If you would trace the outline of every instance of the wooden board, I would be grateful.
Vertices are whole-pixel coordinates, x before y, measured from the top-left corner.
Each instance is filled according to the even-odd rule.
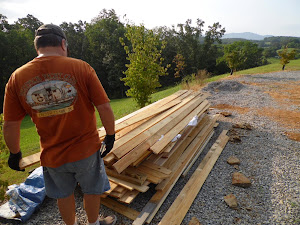
[[[145,185],[136,185],[126,181],[124,181],[120,179],[114,177],[108,176],[109,180],[127,189],[132,191],[133,189],[137,190],[141,192],[146,192],[149,188],[149,186]]]
[[[37,163],[40,161],[40,155],[41,153],[39,152],[37,153],[36,153],[32,155],[22,158],[19,162],[19,165],[20,169],[25,169],[25,168]]]
[[[205,164],[200,163],[200,164],[194,173],[173,203],[164,216],[158,225],[170,225],[168,224],[176,225],[180,225],[186,214],[205,181],[217,160],[229,139],[229,138],[226,134],[228,130],[224,130],[221,134],[214,145],[212,146],[211,150],[213,153]]]
[[[101,198],[101,204],[123,215],[132,220],[135,220],[139,214],[139,212],[126,206],[125,206],[110,198]]]
[[[153,153],[157,154],[161,153],[164,148],[165,147],[169,144],[176,135],[185,127],[186,127],[189,122],[190,122],[191,118],[187,116],[182,120],[172,129],[167,133],[166,133],[162,139],[154,144],[154,145],[149,149],[153,151]],[[192,114],[192,118],[198,114],[202,114],[203,112],[209,108],[209,104],[207,100],[206,100],[202,102],[200,106],[202,106],[202,110],[196,114],[193,114],[193,111]]]

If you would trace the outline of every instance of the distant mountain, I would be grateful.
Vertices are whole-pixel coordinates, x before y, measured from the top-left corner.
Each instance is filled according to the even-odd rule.
[[[241,33],[230,33],[226,34],[221,38],[223,39],[236,38],[240,38],[250,40],[262,40],[266,37],[272,37],[272,35],[261,35],[249,32],[245,32]]]

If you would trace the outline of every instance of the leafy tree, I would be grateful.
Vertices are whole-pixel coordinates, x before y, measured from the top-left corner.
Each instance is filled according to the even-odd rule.
[[[224,46],[224,55],[220,60],[219,58],[219,62],[223,60],[226,61],[226,62],[228,66],[231,70],[231,75],[235,70],[246,69],[251,68],[259,66],[263,64],[263,57],[262,55],[263,49],[258,47],[258,45],[249,41],[238,41],[231,44],[227,45]]]
[[[229,73],[232,75],[234,71],[235,71],[240,68],[243,64],[245,60],[244,53],[240,50],[232,50],[232,51],[225,53],[225,58],[229,68],[230,68],[231,72]]]
[[[126,54],[119,40],[120,37],[125,37],[125,29],[124,25],[120,22],[114,10],[110,10],[108,11],[104,9],[100,12],[99,16],[94,19],[91,24],[87,24],[86,31],[86,35],[88,43],[88,49],[89,53],[87,59],[88,62],[93,66],[97,73],[105,89],[110,97],[123,97],[124,89],[124,83],[119,79],[123,77],[122,71],[126,70],[125,64],[129,62],[126,59]]]
[[[0,26],[1,24],[0,35],[0,87],[0,112],[2,112],[2,108],[5,86],[12,72],[19,67],[32,59],[36,56],[36,52],[33,45],[34,33],[32,30],[25,28],[20,25],[12,24],[14,25],[9,25],[6,20],[5,16],[1,15]]]
[[[80,59],[85,60],[87,52],[87,43],[85,33],[87,23],[80,20],[79,19],[78,23],[70,23],[64,22],[59,26],[62,28],[66,35],[68,40],[69,50],[69,56],[71,57]]]
[[[30,14],[29,14],[24,18],[19,18],[17,22],[16,21],[16,26],[19,26],[23,28],[23,29],[27,29],[31,31],[34,34],[37,29],[42,25],[43,25],[43,23],[37,19],[37,18]]]
[[[128,55],[128,59],[131,63],[126,65],[128,69],[124,72],[126,77],[122,79],[125,83],[125,85],[131,88],[126,92],[128,96],[132,96],[141,108],[142,107],[151,102],[151,96],[155,91],[156,88],[161,86],[159,82],[159,77],[167,74],[167,68],[162,67],[162,61],[164,60],[161,56],[162,51],[165,47],[165,42],[160,40],[159,35],[155,35],[152,30],[147,30],[143,25],[139,26],[132,25],[127,25],[125,37],[131,42],[131,48],[127,45],[125,43],[123,38],[120,38],[120,41],[124,47],[125,50]]]
[[[208,30],[205,35],[204,39],[204,43],[202,49],[201,60],[204,66],[200,69],[205,69],[209,72],[216,72],[217,68],[216,69],[216,64],[217,58],[218,58],[223,55],[222,54],[219,49],[218,44],[221,44],[221,37],[223,36],[225,32],[225,28],[221,28],[223,27],[218,22],[211,25],[213,26],[208,26]]]
[[[184,57],[180,54],[177,54],[174,58],[173,62],[176,64],[175,72],[174,76],[176,77],[180,77],[180,74],[181,72],[183,77],[184,75],[183,71],[185,66],[186,66],[184,61]]]
[[[290,60],[294,59],[296,54],[296,50],[295,49],[291,50],[289,50],[287,46],[281,51],[278,51],[278,55],[281,57],[280,62],[283,66],[282,69],[283,71],[285,69],[285,65],[289,63],[290,61]]]
[[[204,21],[197,19],[196,26],[192,26],[192,20],[188,19],[185,24],[178,24],[177,26],[179,30],[180,31],[176,31],[173,27],[177,42],[176,44],[177,48],[177,53],[180,53],[185,58],[186,68],[186,73],[188,74],[195,73],[199,70],[198,69],[203,67],[203,63],[201,60],[201,49],[200,38],[202,34],[203,31]]]

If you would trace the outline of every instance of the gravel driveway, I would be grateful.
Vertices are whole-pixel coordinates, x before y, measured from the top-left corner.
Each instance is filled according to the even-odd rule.
[[[300,71],[293,72],[280,72],[257,75],[246,75],[211,83],[203,89],[211,94],[208,99],[211,103],[210,115],[226,111],[233,114],[228,117],[220,116],[219,124],[213,137],[186,177],[179,180],[156,215],[151,224],[157,224],[161,219],[203,158],[223,129],[230,130],[229,135],[235,134],[241,137],[241,142],[229,142],[222,153],[186,216],[182,224],[188,224],[192,217],[196,217],[203,225],[209,224],[216,225],[247,224],[251,225],[266,224],[300,224]],[[29,221],[22,224],[63,224],[54,200],[46,198],[39,210],[34,213]],[[235,187],[231,183],[232,174],[237,171],[241,172],[251,179],[252,186],[248,188]],[[141,210],[154,192],[152,187],[146,194],[140,194],[131,206],[137,210]],[[86,219],[81,201],[83,197],[78,188],[75,193],[77,200],[77,214],[82,225],[86,223]],[[224,195],[233,194],[237,197],[238,209],[230,209],[224,201]],[[226,163],[229,156],[237,156],[241,161],[240,167],[236,168]],[[237,123],[249,123],[254,129],[246,130],[231,127]],[[131,224],[132,221],[116,213],[118,217],[118,224]],[[17,222],[0,219],[0,224],[20,224]],[[105,215],[112,214],[111,210],[103,206],[102,211]]]

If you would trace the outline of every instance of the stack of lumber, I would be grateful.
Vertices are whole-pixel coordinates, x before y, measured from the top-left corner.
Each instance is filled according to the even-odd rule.
[[[206,94],[189,90],[181,90],[163,99],[130,114],[116,121],[116,140],[113,149],[104,159],[106,169],[111,187],[111,189],[103,194],[101,203],[133,220],[133,224],[142,224],[146,222],[150,222],[176,183],[180,176],[185,176],[206,145],[209,141],[214,133],[214,128],[216,125],[217,116],[209,116],[207,112],[209,105]],[[191,182],[197,181],[199,175],[202,177],[201,184],[193,193],[193,197],[190,198],[191,203],[195,195],[200,189],[212,167],[228,140],[225,130],[204,159],[200,164],[200,168],[198,174],[193,178]],[[140,213],[125,205],[130,204],[139,194],[148,191],[150,183],[156,184],[155,188],[156,192]],[[24,168],[39,161],[39,153],[23,158],[20,162],[20,168]],[[98,130],[100,139],[103,140],[106,134],[103,127]],[[161,222],[168,221],[168,216],[173,212],[167,214],[165,219]],[[174,205],[174,211],[179,210]],[[185,209],[187,211],[189,207],[188,204]]]
[[[206,112],[209,107],[206,95],[199,92],[181,90],[172,95],[165,98],[121,119],[116,122],[116,141],[113,149],[104,159],[104,161],[111,185],[111,189],[105,193],[104,197],[108,196],[116,198],[119,202],[130,204],[140,192],[146,192],[149,188],[150,183],[157,184],[156,190],[163,190],[168,187],[170,183],[175,183],[177,179],[178,175],[185,174],[189,168],[197,158],[209,140],[213,133],[217,117],[211,118]],[[101,139],[105,136],[105,132],[103,128],[98,130]],[[189,122],[193,119],[195,122],[193,126],[188,126]],[[179,138],[175,142],[173,139],[180,134]]]

